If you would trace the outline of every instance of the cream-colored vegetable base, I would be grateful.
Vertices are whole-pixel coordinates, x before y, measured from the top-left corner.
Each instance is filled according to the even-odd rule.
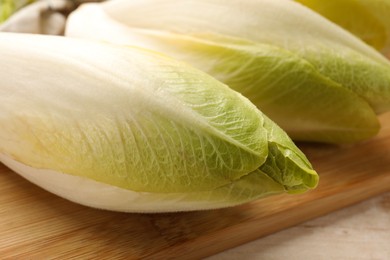
[[[196,201],[189,199],[189,194],[177,193],[159,193],[137,192],[132,191],[112,186],[82,177],[66,174],[51,170],[33,168],[19,162],[4,154],[0,154],[0,161],[8,167],[31,182],[54,194],[74,202],[90,207],[115,211],[128,212],[145,212],[143,213],[162,212],[189,211],[193,210],[218,208],[231,206],[232,202],[214,201]]]

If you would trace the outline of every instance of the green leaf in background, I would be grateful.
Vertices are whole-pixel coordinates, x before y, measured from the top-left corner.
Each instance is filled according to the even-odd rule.
[[[0,0],[0,24],[9,18],[10,16],[21,8],[36,1],[37,0]]]
[[[351,32],[373,47],[380,51],[389,58],[390,56],[390,0],[325,0],[295,0],[301,3],[317,12]]]
[[[348,32],[300,4],[284,0],[250,0],[246,1],[230,0],[225,1],[219,0],[180,1],[166,0],[137,0],[131,1],[114,0],[99,4],[84,4],[68,18],[66,36],[90,38],[127,45],[143,47],[165,53],[184,61],[208,73],[246,96],[273,120],[279,124],[292,138],[297,140],[342,143],[354,142],[372,137],[379,131],[379,125],[376,114],[390,110],[390,63],[384,57]]]

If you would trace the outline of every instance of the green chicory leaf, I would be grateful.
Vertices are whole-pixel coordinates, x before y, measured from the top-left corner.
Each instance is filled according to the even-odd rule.
[[[386,56],[390,58],[390,0],[325,0],[295,0],[312,9],[351,32],[373,47],[380,51]]]
[[[1,33],[0,38],[0,125],[0,160],[26,178],[46,189],[63,197],[82,204],[112,210],[154,212],[202,209],[232,206],[274,193],[304,191],[317,186],[318,176],[305,157],[282,130],[256,108],[248,99],[206,74],[180,62],[154,52],[133,48],[60,37]]]
[[[337,143],[347,143],[366,139],[375,135],[380,127],[376,115],[390,109],[390,63],[373,49],[346,31],[302,5],[291,1],[279,0],[249,0],[244,2],[236,0],[201,0],[197,1],[149,0],[113,0],[98,4],[84,4],[70,16],[67,25],[66,35],[95,39],[122,44],[138,46],[159,51],[184,61],[208,73],[246,96],[266,114],[283,128],[294,139],[298,140]]]

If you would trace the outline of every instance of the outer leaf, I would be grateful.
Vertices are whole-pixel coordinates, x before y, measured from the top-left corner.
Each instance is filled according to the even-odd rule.
[[[296,3],[279,0],[237,1],[175,1],[119,1],[110,1],[100,5],[92,4],[83,6],[70,17],[66,35],[101,39],[118,43],[136,45],[164,52],[188,62],[212,75],[246,96],[274,120],[294,138],[300,140],[331,142],[351,142],[367,138],[376,134],[379,127],[374,111],[378,113],[388,110],[390,94],[390,65],[383,57],[354,37],[318,15]]]
[[[91,207],[117,211],[130,212],[161,212],[186,211],[204,209],[210,209],[233,206],[262,197],[280,193],[285,191],[284,187],[264,173],[259,170],[254,171],[231,184],[226,185],[210,191],[179,193],[164,193],[136,192],[78,176],[74,176],[47,169],[38,169],[27,166],[0,154],[0,160],[31,182],[36,184],[53,193],[74,202]]]
[[[289,183],[278,184],[276,178],[258,170],[267,161],[270,136],[267,129],[273,125],[248,100],[206,74],[159,54],[133,48],[127,48],[55,37],[9,34],[2,33],[0,37],[0,76],[3,80],[0,84],[0,160],[37,184],[68,199],[92,206],[128,211],[153,211],[197,209],[238,204],[258,197],[288,189]],[[160,197],[168,202],[156,209],[151,206],[160,203],[155,200],[140,206],[120,203],[120,207],[110,203],[120,198],[127,190],[130,197],[124,200],[132,201],[133,196],[146,200],[158,198],[162,193],[175,194]],[[99,193],[98,186],[110,190],[105,200],[91,201],[91,196]],[[289,139],[289,153],[300,153]],[[190,204],[184,208],[183,203],[173,206],[176,200],[188,200]],[[301,168],[297,167],[285,174],[300,175]],[[88,195],[83,196],[84,185],[91,188]],[[310,182],[305,186],[313,187],[312,182],[303,177],[303,183]],[[304,169],[310,176],[314,173],[309,167]],[[144,192],[153,194],[143,197]]]
[[[295,0],[312,9],[351,32],[390,58],[390,0],[329,0],[325,1],[319,0]]]
[[[269,118],[265,117],[265,123],[264,125],[267,130],[269,146],[268,145],[269,154],[267,160],[259,169],[264,172],[278,183],[282,184],[290,193],[298,193],[317,186],[318,180],[318,175],[312,170],[312,166],[308,162],[304,154],[298,150],[297,152],[291,153],[291,151],[296,151],[297,149],[285,132],[271,121]]]

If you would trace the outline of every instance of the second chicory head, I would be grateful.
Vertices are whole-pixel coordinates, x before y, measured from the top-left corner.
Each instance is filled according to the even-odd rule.
[[[293,139],[300,140],[338,143],[343,142],[352,142],[368,138],[378,133],[379,125],[376,115],[390,109],[390,66],[388,61],[373,49],[349,33],[307,8],[295,2],[282,0],[250,0],[246,1],[222,0],[175,1],[171,0],[137,0],[131,1],[115,0],[99,4],[86,4],[70,16],[66,32],[68,36],[91,38],[123,44],[139,46],[160,51],[187,62],[215,77],[246,96],[290,134]]]

